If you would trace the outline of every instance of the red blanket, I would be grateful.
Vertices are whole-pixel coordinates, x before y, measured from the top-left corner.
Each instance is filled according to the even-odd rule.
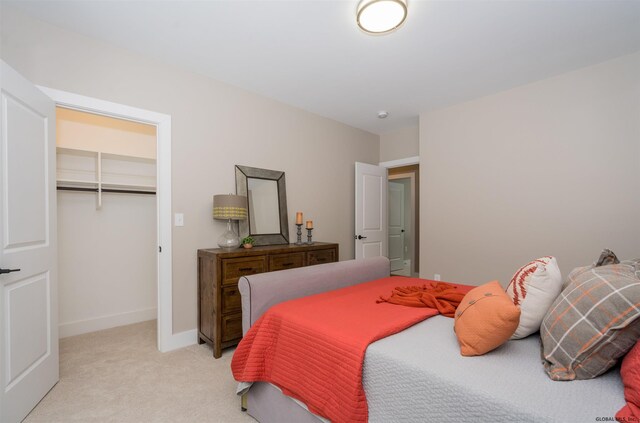
[[[468,290],[459,289],[454,285],[444,282],[431,282],[433,283],[414,286],[395,287],[390,297],[381,296],[376,302],[388,302],[394,304],[413,307],[423,307],[436,308],[441,315],[453,318],[456,310]]]
[[[264,381],[272,383],[281,388],[285,394],[303,401],[311,411],[335,422],[366,422],[368,413],[362,382],[362,369],[365,351],[370,343],[397,332],[439,313],[435,308],[400,307],[387,303],[376,303],[382,294],[387,294],[399,285],[423,285],[426,281],[421,279],[390,277],[374,281],[282,303],[274,306],[253,325],[236,349],[232,362],[232,370],[236,380],[245,382]],[[460,290],[468,291],[470,287],[457,285]]]

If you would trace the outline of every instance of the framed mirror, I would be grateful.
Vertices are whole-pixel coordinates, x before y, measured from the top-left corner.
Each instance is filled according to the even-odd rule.
[[[289,239],[285,176],[285,172],[236,165],[235,169],[236,175],[236,191],[238,195],[246,196],[248,200],[248,218],[239,222],[239,237],[251,236],[255,241],[256,246],[265,245],[288,244]]]

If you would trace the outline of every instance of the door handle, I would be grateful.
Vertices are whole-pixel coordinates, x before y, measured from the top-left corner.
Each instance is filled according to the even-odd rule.
[[[0,274],[4,274],[14,272],[20,271],[22,269],[4,269],[0,268]]]
[[[360,239],[365,239],[368,237],[364,236],[359,235],[355,236],[355,239],[362,240]]]

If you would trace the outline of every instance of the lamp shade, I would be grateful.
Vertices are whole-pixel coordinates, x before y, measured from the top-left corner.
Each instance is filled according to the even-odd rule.
[[[227,195],[215,195],[213,198],[213,215],[214,219],[235,220],[243,220],[247,218],[247,198],[243,196],[229,194]]]

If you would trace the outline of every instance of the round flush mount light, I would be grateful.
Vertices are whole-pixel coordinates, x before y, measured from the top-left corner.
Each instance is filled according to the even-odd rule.
[[[358,4],[357,15],[357,25],[364,31],[370,34],[385,34],[393,31],[403,24],[407,16],[407,5],[406,0],[363,0]]]
[[[387,118],[388,116],[389,115],[387,111],[379,111],[377,115],[378,118],[383,119]]]

